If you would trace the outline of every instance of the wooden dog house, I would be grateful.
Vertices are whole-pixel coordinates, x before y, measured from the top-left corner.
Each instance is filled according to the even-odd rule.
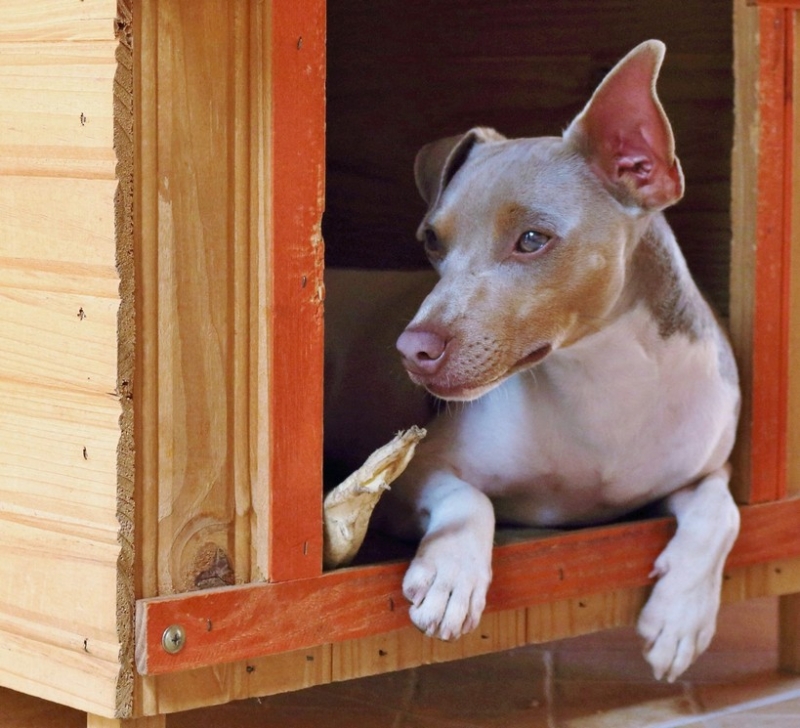
[[[0,8],[0,570],[0,685],[87,711],[87,726],[164,726],[171,712],[507,648],[633,622],[647,592],[650,565],[672,531],[670,519],[646,520],[498,546],[488,612],[478,632],[454,644],[429,641],[410,626],[400,587],[403,563],[374,564],[323,573],[321,513],[323,273],[322,211],[325,205],[326,19],[331,21],[330,105],[340,116],[330,119],[330,255],[342,262],[379,258],[380,235],[369,240],[369,254],[342,245],[354,235],[347,207],[352,199],[370,200],[372,182],[346,161],[374,144],[370,134],[395,133],[383,96],[399,87],[431,139],[462,113],[451,105],[451,119],[435,130],[420,99],[398,83],[446,82],[446,66],[426,76],[424,62],[384,78],[381,71],[416,54],[399,36],[373,36],[379,3],[326,0],[3,0]],[[712,192],[690,207],[678,231],[705,226],[720,253],[704,268],[700,251],[695,259],[716,302],[728,311],[746,392],[737,456],[736,496],[742,505],[742,534],[728,562],[724,598],[730,601],[771,594],[782,596],[783,668],[800,669],[800,403],[800,264],[790,256],[800,220],[795,184],[800,124],[792,106],[800,81],[798,0],[701,4],[715,17],[690,18],[692,54],[679,49],[666,60],[702,79],[696,95],[664,103],[695,111],[729,82],[734,91],[732,172],[700,180]],[[490,87],[503,75],[480,43],[487,13],[501,13],[502,3],[437,3],[437,15],[460,12],[463,74]],[[620,3],[573,3],[583,16],[533,0],[525,7],[562,25],[553,45],[583,28],[585,36],[603,36],[610,63],[644,37],[619,30],[618,47],[595,29]],[[551,79],[552,108],[583,102],[592,88],[573,79],[606,59],[555,51],[538,73]],[[390,24],[432,49],[449,41],[413,17],[431,4],[418,0]],[[668,35],[685,31],[677,7],[639,1],[636,17],[660,18]],[[518,4],[509,3],[509,57],[527,52]],[[688,174],[716,133],[704,126],[694,156],[678,147]],[[731,248],[714,201],[730,194]],[[529,121],[516,107],[506,117],[510,134]],[[364,73],[364,55],[372,54],[373,73]],[[355,83],[365,92],[351,104]],[[483,52],[484,65],[466,62]]]

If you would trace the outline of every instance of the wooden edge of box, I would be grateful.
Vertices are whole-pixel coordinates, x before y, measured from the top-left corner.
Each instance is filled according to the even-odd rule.
[[[134,446],[132,393],[135,363],[135,304],[133,239],[134,151],[133,127],[134,95],[131,0],[118,0],[117,45],[113,98],[114,128],[114,146],[117,157],[117,171],[118,185],[115,197],[116,264],[120,280],[119,290],[117,391],[121,408],[119,424],[120,434],[117,451],[117,511],[119,552],[117,574],[117,632],[120,644],[120,669],[117,682],[115,714],[119,717],[127,717],[133,714],[134,672],[134,639],[133,614],[135,609],[134,510]]]
[[[394,563],[329,572],[320,577],[268,584],[254,584],[138,601],[137,606],[137,669],[143,674],[161,674],[305,648],[393,631],[408,626],[407,605],[400,589],[405,563]],[[496,547],[493,567],[495,575],[486,606],[489,613],[650,584],[651,565],[674,531],[673,519],[660,519],[588,529]],[[795,525],[800,517],[800,500],[743,507],[741,534],[727,564],[732,568],[800,555],[800,536]],[[182,650],[170,655],[161,647],[162,634],[171,625],[180,625],[186,636]]]

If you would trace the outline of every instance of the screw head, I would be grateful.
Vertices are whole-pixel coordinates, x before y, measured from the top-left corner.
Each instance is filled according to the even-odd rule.
[[[162,636],[162,646],[165,651],[170,654],[175,654],[182,650],[185,645],[186,639],[185,631],[181,625],[172,625],[166,628]]]

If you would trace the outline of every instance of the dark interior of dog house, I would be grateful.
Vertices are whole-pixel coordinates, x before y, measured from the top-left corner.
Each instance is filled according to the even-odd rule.
[[[686,196],[666,213],[696,280],[723,318],[727,318],[730,256],[730,165],[733,129],[732,19],[730,3],[723,0],[670,4],[653,0],[508,0],[490,3],[479,0],[330,0],[328,7],[327,130],[326,210],[323,223],[327,266],[381,269],[411,269],[428,267],[422,245],[414,237],[426,208],[415,187],[413,168],[416,152],[426,143],[479,126],[490,126],[509,137],[559,135],[585,104],[608,70],[634,46],[650,38],[663,39],[668,49],[657,90],[675,134],[676,148],[686,179]],[[410,552],[371,533],[358,561],[380,560]]]
[[[327,266],[370,268],[414,268],[428,265],[414,234],[425,209],[413,182],[413,160],[420,146],[439,138],[464,132],[473,126],[490,126],[510,137],[560,134],[585,103],[604,74],[636,44],[651,37],[665,41],[667,53],[657,89],[674,130],[677,150],[686,178],[686,197],[667,214],[695,278],[724,318],[727,314],[730,241],[730,157],[733,127],[733,100],[731,4],[722,0],[670,4],[653,0],[359,0],[330,0],[328,7],[327,132],[327,183],[324,228]]]

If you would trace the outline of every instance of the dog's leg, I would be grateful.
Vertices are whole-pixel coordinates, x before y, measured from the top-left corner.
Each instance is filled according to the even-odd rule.
[[[486,595],[491,579],[491,562],[495,520],[492,504],[484,494],[451,473],[438,472],[430,475],[420,499],[421,512],[428,515],[424,533],[416,554],[404,578],[403,593],[411,603],[410,616],[415,625],[428,635],[447,640],[455,639],[477,627],[485,605]]]
[[[707,648],[715,632],[724,565],[739,530],[739,513],[728,488],[730,469],[726,466],[707,476],[697,484],[677,491],[667,499],[666,506],[677,517],[677,532],[656,561],[652,575],[659,578],[638,620],[638,631],[645,641],[645,657],[651,665],[658,680],[665,676],[672,683]]]

